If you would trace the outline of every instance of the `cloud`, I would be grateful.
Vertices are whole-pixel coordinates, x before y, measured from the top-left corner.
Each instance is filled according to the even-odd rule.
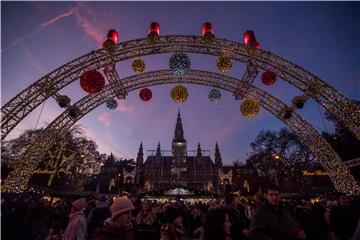
[[[83,3],[79,3],[78,6],[79,6],[78,11],[75,11],[74,14],[77,25],[83,29],[87,35],[93,39],[97,42],[97,44],[101,45],[104,39],[105,26],[103,25],[103,21],[98,21],[96,17],[91,8],[90,8],[86,5]]]
[[[133,107],[131,107],[125,106],[125,102],[123,101],[118,101],[118,108],[117,106],[116,111],[124,113],[134,113],[135,108]]]
[[[110,113],[108,112],[104,112],[102,113],[97,117],[97,121],[109,127],[110,125]]]
[[[71,9],[66,12],[54,17],[51,19],[43,23],[40,23],[39,27],[27,35],[21,36],[16,39],[9,45],[1,50],[2,53],[10,48],[15,46],[23,41],[28,38],[47,27],[52,24],[62,19],[71,15],[75,12],[77,11],[77,6],[73,6]]]

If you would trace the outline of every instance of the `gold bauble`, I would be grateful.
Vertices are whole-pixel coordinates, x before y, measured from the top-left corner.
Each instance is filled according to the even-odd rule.
[[[182,85],[177,85],[171,90],[171,94],[170,95],[172,99],[175,103],[180,103],[185,102],[188,96],[188,92],[187,88]]]
[[[217,65],[217,67],[220,72],[227,72],[231,70],[232,66],[232,59],[228,56],[219,56],[217,60],[216,67]]]
[[[145,68],[145,62],[141,59],[135,59],[132,64],[132,68],[135,73],[140,73],[144,72]]]
[[[240,111],[241,113],[244,117],[251,118],[255,116],[258,112],[260,108],[260,105],[258,100],[256,99],[246,99],[245,101],[241,103],[240,107]]]

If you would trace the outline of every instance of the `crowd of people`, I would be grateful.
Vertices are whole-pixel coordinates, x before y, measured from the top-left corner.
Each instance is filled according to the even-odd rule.
[[[357,198],[352,200],[345,194],[338,194],[337,201],[319,202],[314,204],[309,201],[285,201],[281,200],[279,188],[275,185],[269,185],[263,193],[258,193],[254,196],[254,200],[246,200],[233,193],[226,194],[224,198],[203,203],[190,204],[182,201],[162,202],[136,199],[132,199],[127,196],[120,196],[114,199],[109,199],[104,196],[97,199],[80,198],[73,201],[65,200],[58,200],[51,204],[44,198],[39,198],[34,195],[24,193],[20,195],[10,194],[2,196],[2,212],[2,239],[88,240],[146,240],[239,240],[247,239],[262,240],[287,240],[296,239],[319,240],[360,240],[359,202]]]

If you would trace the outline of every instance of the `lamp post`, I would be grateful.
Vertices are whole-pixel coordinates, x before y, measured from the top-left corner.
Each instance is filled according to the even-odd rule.
[[[278,154],[275,154],[273,158],[273,160],[274,166],[276,166],[277,166],[279,160],[280,162],[281,158]],[[274,173],[275,181],[276,185],[280,186],[279,185],[278,176],[277,169],[276,171],[275,167],[274,168]]]

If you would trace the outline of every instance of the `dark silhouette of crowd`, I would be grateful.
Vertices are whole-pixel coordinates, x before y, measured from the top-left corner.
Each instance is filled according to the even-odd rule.
[[[33,193],[3,193],[1,205],[1,239],[56,240],[109,240],[113,239],[122,240],[215,240],[289,240],[296,239],[319,240],[360,240],[359,199],[351,198],[345,194],[339,194],[322,202],[312,202],[304,200],[281,199],[280,189],[275,185],[269,185],[263,193],[258,193],[252,198],[239,197],[236,193],[228,193],[221,199],[204,202],[187,203],[179,200],[165,201],[156,201],[133,199],[126,196],[91,198],[82,198],[74,199],[62,198],[50,203],[49,199]]]

